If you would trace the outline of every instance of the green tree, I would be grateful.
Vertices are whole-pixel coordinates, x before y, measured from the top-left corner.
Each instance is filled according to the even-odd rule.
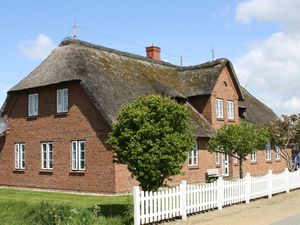
[[[289,170],[292,171],[295,169],[294,165],[292,164],[291,153],[291,147],[293,146],[297,148],[299,146],[300,136],[300,115],[295,115],[295,114],[290,116],[284,115],[280,118],[274,121],[271,121],[267,126],[268,129],[271,136],[271,146],[275,151],[277,147],[278,148],[280,156],[284,159]]]
[[[141,188],[146,191],[155,190],[164,185],[166,179],[174,175],[181,173],[181,169],[195,140],[191,126],[190,116],[187,108],[183,105],[178,104],[175,100],[157,95],[150,95],[145,97],[140,98],[131,104],[126,105],[122,107],[108,139],[108,143],[111,144],[115,153],[115,162],[127,165],[130,172],[140,183]]]
[[[261,148],[267,144],[269,140],[269,136],[266,129],[258,128],[253,124],[245,121],[243,121],[238,124],[230,125],[225,125],[219,129],[215,135],[210,139],[207,145],[209,152],[217,152],[231,156],[237,158],[239,161],[239,170],[240,178],[244,177],[243,176],[243,162],[249,154],[250,154]]]

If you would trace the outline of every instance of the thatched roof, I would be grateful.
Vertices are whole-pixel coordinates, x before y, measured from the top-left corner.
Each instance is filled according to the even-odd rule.
[[[242,93],[244,97],[244,101],[240,101],[239,103],[240,107],[244,108],[245,112],[241,115],[241,118],[253,123],[259,126],[262,126],[269,122],[279,117],[267,106],[250,94],[245,88],[241,87]]]
[[[211,94],[213,89],[222,70],[226,67],[230,72],[240,100],[243,100],[243,95],[239,83],[229,59],[218,59],[214,61],[194,66],[182,67],[163,62],[159,62],[142,56],[131,54],[73,39],[67,39],[62,42],[59,47],[54,50],[41,64],[26,77],[10,90],[8,94],[12,92],[44,86],[70,81],[79,81],[87,94],[106,120],[110,125],[115,121],[117,113],[122,105],[129,103],[137,99],[138,97],[155,93],[176,98],[186,99],[191,96]],[[197,132],[198,136],[211,136],[213,129],[203,116],[194,112],[193,117],[193,121],[199,128]]]
[[[239,100],[243,100],[243,96],[240,89],[240,85],[232,65],[228,59],[221,58],[214,61],[209,62],[194,66],[182,67],[178,69],[181,83],[180,89],[183,94],[188,97],[202,95],[209,95],[211,94],[220,75],[222,71],[226,66],[228,69],[234,84],[235,88],[237,91]]]
[[[186,104],[187,108],[190,113],[192,121],[192,125],[195,130],[194,131],[195,136],[200,137],[209,137],[213,136],[216,132],[216,129],[212,127],[210,123],[205,119],[203,115],[198,112],[191,104],[187,103]]]

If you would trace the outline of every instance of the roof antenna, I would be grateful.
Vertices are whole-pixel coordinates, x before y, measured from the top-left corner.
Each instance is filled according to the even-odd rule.
[[[213,62],[215,59],[215,52],[213,47],[211,52],[212,60]]]
[[[75,21],[74,24],[72,28],[72,37],[73,39],[77,39],[77,26]]]
[[[183,56],[181,52],[180,59],[180,65],[182,68],[183,64]]]

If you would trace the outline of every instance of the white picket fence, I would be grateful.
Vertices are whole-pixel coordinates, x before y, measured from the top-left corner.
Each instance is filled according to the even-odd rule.
[[[221,210],[223,206],[225,206],[243,202],[249,203],[251,199],[261,198],[267,196],[271,198],[273,194],[289,191],[300,187],[300,171],[290,172],[286,169],[282,174],[272,174],[272,170],[264,176],[258,177],[253,177],[248,173],[243,179],[228,181],[225,180],[221,177],[216,181],[212,183],[202,184],[188,184],[184,180],[179,186],[162,191],[154,192],[141,191],[139,187],[135,186],[134,189],[134,225],[146,224],[173,218],[180,217],[184,220],[186,220],[187,215],[211,209],[217,209]]]

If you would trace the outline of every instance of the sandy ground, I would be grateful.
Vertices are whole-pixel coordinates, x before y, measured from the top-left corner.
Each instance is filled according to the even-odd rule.
[[[248,204],[241,204],[228,207],[224,208],[220,211],[216,210],[205,213],[198,214],[188,217],[186,221],[179,220],[167,223],[163,223],[163,225],[230,225],[267,225],[298,214],[300,213],[300,189],[286,193],[285,193],[274,196],[270,199],[265,199],[267,198],[252,201]]]

